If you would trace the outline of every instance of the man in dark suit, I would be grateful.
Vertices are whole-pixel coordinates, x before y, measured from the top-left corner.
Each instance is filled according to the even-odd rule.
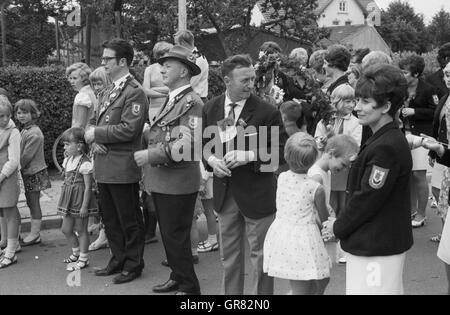
[[[103,219],[112,254],[112,258],[105,269],[96,271],[96,276],[107,276],[117,273],[121,273],[112,280],[116,284],[129,282],[140,276],[144,267],[143,253],[144,249],[144,230],[143,219],[139,201],[139,183],[142,172],[134,160],[134,153],[141,148],[141,140],[144,124],[147,118],[148,104],[146,96],[141,86],[129,72],[129,66],[133,59],[134,50],[127,41],[120,39],[114,39],[103,44],[104,49],[102,58],[102,62],[107,73],[113,81],[113,85],[101,97],[98,108],[90,121],[85,134],[86,141],[91,144],[95,153],[94,163],[95,177],[98,184],[100,201],[104,210]]]
[[[177,291],[177,295],[188,294],[200,294],[200,286],[194,270],[190,241],[190,233],[196,200],[200,184],[200,170],[202,125],[201,120],[203,103],[190,84],[191,77],[200,74],[200,69],[195,63],[196,58],[190,49],[175,45],[166,55],[157,61],[163,66],[161,72],[164,84],[169,88],[169,95],[165,104],[150,125],[148,149],[140,151],[135,153],[135,160],[139,166],[150,164],[145,170],[144,179],[145,186],[151,193],[154,201],[162,238],[166,253],[168,265],[172,270],[169,280],[162,284],[153,287],[153,292],[162,293]]]
[[[443,70],[450,61],[450,42],[441,46],[438,52],[437,60],[440,66],[440,69],[431,75],[426,78],[427,83],[434,87],[437,95],[440,99],[448,93],[448,89],[444,81],[444,75]]]
[[[276,210],[276,180],[274,172],[282,161],[286,135],[284,131],[280,113],[272,106],[252,94],[255,78],[255,71],[250,57],[246,55],[236,55],[225,60],[222,67],[222,74],[227,89],[225,93],[206,104],[203,111],[204,137],[204,158],[207,169],[214,172],[214,204],[219,217],[220,249],[224,269],[223,284],[223,292],[227,295],[242,295],[244,287],[245,261],[245,240],[249,240],[253,269],[253,277],[252,294],[273,294],[273,279],[263,272],[263,245],[267,231],[274,219]]]

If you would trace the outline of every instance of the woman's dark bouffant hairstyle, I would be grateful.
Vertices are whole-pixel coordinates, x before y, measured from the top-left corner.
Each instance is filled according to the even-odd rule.
[[[411,72],[412,75],[417,75],[417,78],[421,76],[425,68],[425,63],[424,58],[418,55],[414,54],[401,59],[399,63],[399,68],[403,70],[407,70]]]
[[[350,64],[351,58],[351,54],[349,50],[344,46],[340,45],[333,45],[328,48],[326,57],[325,58],[329,65],[329,67],[340,69],[340,70],[346,72]]]
[[[377,64],[367,68],[367,69],[359,80],[356,86],[356,97],[363,98],[373,98],[377,104],[377,108],[382,106],[389,102],[391,103],[391,107],[388,113],[390,116],[394,118],[396,114],[407,98],[408,94],[407,87],[407,82],[401,70],[394,66],[383,64]]]
[[[62,137],[62,141],[67,142],[74,142],[78,144],[81,144],[81,149],[83,154],[87,154],[88,150],[88,147],[85,141],[85,140],[84,136],[85,132],[83,128],[75,127],[68,129],[63,133]]]

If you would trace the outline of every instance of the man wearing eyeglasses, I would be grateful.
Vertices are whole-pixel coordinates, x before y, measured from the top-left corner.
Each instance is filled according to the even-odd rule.
[[[86,141],[92,145],[95,154],[94,159],[95,178],[98,184],[99,198],[103,211],[103,221],[111,250],[112,256],[106,268],[96,271],[96,276],[107,276],[119,273],[112,281],[116,284],[129,282],[140,276],[144,267],[143,255],[144,247],[144,227],[142,215],[139,205],[139,182],[141,178],[141,171],[134,159],[134,153],[140,149],[143,126],[147,118],[148,104],[146,96],[141,86],[129,72],[129,67],[133,59],[134,51],[129,43],[121,39],[115,39],[103,43],[103,49],[102,64],[114,83],[100,98],[98,107],[94,115],[91,119],[85,135]]]

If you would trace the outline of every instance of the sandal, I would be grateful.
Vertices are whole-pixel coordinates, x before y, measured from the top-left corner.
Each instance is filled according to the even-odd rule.
[[[219,245],[217,242],[213,244],[212,244],[208,241],[204,241],[206,242],[200,242],[198,246],[198,251],[199,253],[210,252],[215,251],[219,249]]]
[[[72,253],[69,257],[63,260],[63,263],[68,263],[66,264],[73,263],[74,263],[78,261],[79,259],[79,254],[78,256],[73,254]]]
[[[0,269],[3,269],[8,267],[17,263],[17,256],[15,255],[12,257],[11,258],[4,255],[1,259],[0,262]]]
[[[99,242],[98,243],[95,241],[89,245],[88,251],[95,251],[101,249],[110,247],[108,241],[102,242],[103,243]]]
[[[84,260],[78,259],[78,261],[67,266],[66,270],[71,272],[80,270],[84,269],[89,266],[89,261],[88,259]]]
[[[439,234],[435,236],[430,239],[431,242],[440,243],[441,239],[441,234]]]

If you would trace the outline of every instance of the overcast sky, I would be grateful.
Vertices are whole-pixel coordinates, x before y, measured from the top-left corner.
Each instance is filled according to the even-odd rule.
[[[448,12],[450,12],[450,0],[402,0],[408,2],[415,9],[416,13],[424,13],[426,23],[429,23],[434,15],[442,8]],[[379,5],[381,9],[386,9],[390,3],[395,1],[394,0],[374,0]]]

